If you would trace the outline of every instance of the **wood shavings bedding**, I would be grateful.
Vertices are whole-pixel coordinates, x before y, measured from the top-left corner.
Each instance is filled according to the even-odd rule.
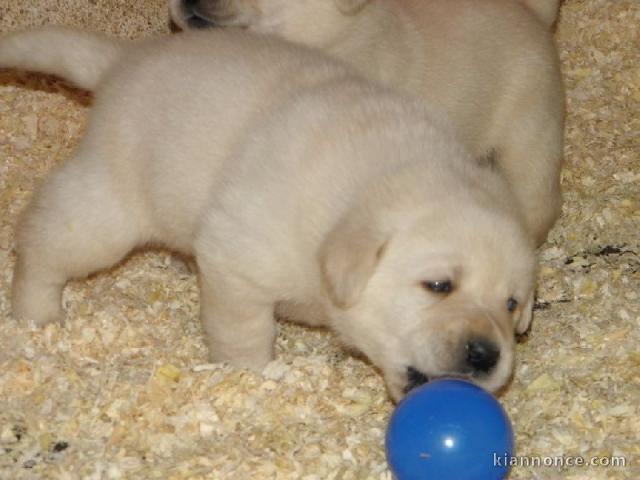
[[[391,479],[384,460],[383,437],[392,406],[377,373],[363,361],[344,352],[331,334],[281,323],[277,359],[262,376],[208,363],[197,319],[198,297],[195,280],[183,263],[166,252],[141,252],[112,272],[69,285],[63,298],[71,319],[64,327],[51,325],[39,330],[19,326],[9,318],[9,294],[13,265],[13,229],[19,211],[26,205],[37,182],[72,152],[84,128],[89,99],[52,78],[0,73],[0,479],[153,478],[306,479]],[[627,466],[515,467],[511,479],[640,479],[640,123],[640,71],[638,34],[640,3],[633,0],[568,0],[563,6],[557,34],[567,89],[568,112],[563,216],[539,254],[541,263],[536,320],[528,341],[518,347],[518,366],[512,386],[500,398],[513,419],[520,456],[624,457]],[[163,0],[124,2],[117,0],[5,0],[0,8],[0,32],[47,23],[71,24],[130,38],[168,32],[166,6]]]

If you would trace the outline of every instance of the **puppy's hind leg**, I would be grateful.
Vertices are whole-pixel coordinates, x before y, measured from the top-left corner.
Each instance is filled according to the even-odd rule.
[[[562,128],[550,125],[529,131],[512,131],[509,141],[498,155],[498,164],[511,186],[519,202],[526,225],[537,247],[546,241],[547,235],[559,216],[561,211],[560,171],[562,163]]]
[[[112,266],[121,259],[140,242],[142,228],[134,206],[125,200],[118,189],[123,187],[112,179],[105,159],[78,156],[69,161],[43,184],[19,223],[16,235],[17,249],[17,259],[12,288],[12,303],[13,315],[19,319],[32,321],[38,325],[62,320],[61,291],[69,278],[83,277],[95,271]]]
[[[526,225],[536,246],[544,243],[550,230],[561,213],[560,173],[562,165],[564,130],[564,99],[560,74],[551,75],[538,77],[530,75],[532,82],[522,81],[521,89],[512,95],[514,101],[507,102],[493,135],[497,154],[496,165],[505,176],[519,202]]]

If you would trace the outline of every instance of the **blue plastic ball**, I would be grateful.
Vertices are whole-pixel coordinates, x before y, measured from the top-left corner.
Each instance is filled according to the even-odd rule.
[[[500,404],[490,393],[470,382],[456,379],[442,379],[432,381],[412,391],[400,402],[391,418],[386,437],[386,450],[389,466],[397,480],[502,480],[509,474],[509,460],[513,454],[514,444],[513,430],[509,418]]]

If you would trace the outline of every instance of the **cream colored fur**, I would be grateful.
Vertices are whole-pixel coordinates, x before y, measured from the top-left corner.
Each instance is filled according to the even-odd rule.
[[[292,41],[319,48],[349,63],[367,77],[422,98],[433,108],[442,110],[449,115],[461,138],[475,157],[492,164],[505,175],[519,201],[530,232],[537,244],[541,244],[560,213],[560,171],[563,146],[564,96],[556,50],[550,29],[558,13],[558,0],[201,0],[187,9],[183,0],[170,0],[172,19],[185,29],[193,27],[194,12],[201,16],[199,26],[203,23],[218,26],[244,27],[253,32],[274,34]]]
[[[17,226],[17,259],[12,298],[14,316],[40,324],[64,319],[60,298],[65,282],[113,266],[135,247],[158,243],[196,256],[201,290],[201,317],[211,359],[260,370],[274,357],[275,312],[305,324],[330,326],[345,342],[363,352],[383,372],[393,398],[400,398],[407,387],[407,367],[414,367],[430,377],[451,374],[469,375],[485,387],[496,390],[508,381],[513,367],[514,331],[525,329],[530,319],[535,271],[534,253],[507,183],[490,169],[476,164],[455,138],[443,116],[414,101],[363,80],[350,70],[316,52],[284,42],[230,31],[194,33],[128,44],[81,32],[50,28],[0,38],[0,66],[66,74],[84,87],[96,87],[95,103],[86,133],[75,154],[43,183]],[[477,337],[487,338],[501,349],[497,366],[485,375],[472,375],[461,366],[468,340]],[[449,279],[455,287],[448,295],[427,291],[423,282]],[[506,308],[510,296],[520,303],[514,312]]]

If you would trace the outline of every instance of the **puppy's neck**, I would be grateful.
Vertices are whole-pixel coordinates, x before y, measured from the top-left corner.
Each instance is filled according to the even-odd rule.
[[[349,18],[349,25],[339,30],[338,34],[327,40],[326,44],[319,47],[331,54],[350,63],[366,77],[376,79],[385,84],[391,84],[412,93],[417,88],[414,83],[419,80],[425,64],[421,35],[406,6],[401,2],[386,0],[374,0],[355,16]]]

